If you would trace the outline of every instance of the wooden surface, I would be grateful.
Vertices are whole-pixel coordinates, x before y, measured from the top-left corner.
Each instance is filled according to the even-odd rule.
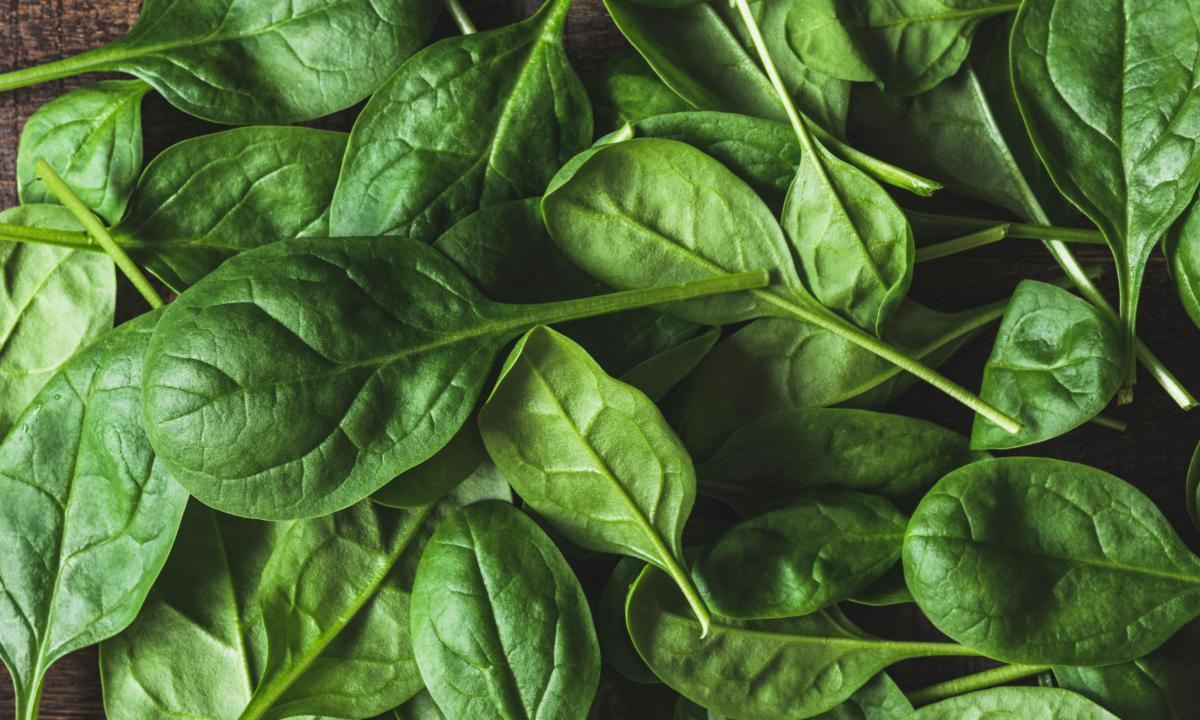
[[[1052,456],[1092,464],[1139,485],[1163,510],[1184,538],[1196,548],[1198,535],[1188,522],[1183,502],[1184,474],[1200,432],[1200,410],[1186,415],[1143,373],[1134,405],[1110,410],[1112,414],[1128,421],[1131,428],[1123,434],[1088,425],[1063,438],[1028,449],[1025,454]],[[0,10],[0,71],[21,68],[89,49],[121,34],[137,18],[138,0],[2,0]],[[913,296],[940,309],[960,309],[1004,297],[1023,277],[1057,278],[1057,267],[1038,243],[1016,240],[995,248],[918,267]],[[1160,256],[1151,261],[1143,293],[1140,335],[1194,392],[1200,393],[1200,333],[1181,309]],[[40,716],[47,720],[103,717],[95,648],[62,659],[49,671]],[[20,129],[35,108],[82,81],[73,79],[0,95],[0,208],[15,204],[15,156]],[[597,0],[576,0],[568,25],[568,48],[578,69],[585,75],[624,44]],[[147,159],[176,140],[210,130],[209,126],[182,115],[151,94],[144,105]],[[926,387],[913,390],[897,404],[897,409],[968,432],[971,418],[965,409]],[[893,674],[905,687],[916,687],[981,667],[978,661],[912,662],[898,667]],[[913,612],[856,612],[856,618],[871,630],[894,638],[928,634],[928,626]],[[465,1],[482,30],[524,17],[536,4],[530,0]],[[990,348],[990,337],[983,337],[947,365],[947,375],[975,388]],[[12,718],[11,686],[0,668],[0,718]],[[122,292],[124,315],[141,312],[127,286]],[[1080,254],[1090,261],[1108,264],[1107,250],[1090,248]],[[348,130],[352,111],[319,124]],[[1115,287],[1110,274],[1101,285],[1111,295]]]

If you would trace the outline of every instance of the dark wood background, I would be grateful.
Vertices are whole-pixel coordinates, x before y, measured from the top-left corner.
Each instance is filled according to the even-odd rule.
[[[1184,476],[1193,449],[1200,436],[1200,410],[1184,414],[1144,372],[1134,405],[1110,409],[1110,414],[1129,421],[1129,430],[1123,434],[1088,425],[1057,440],[1026,450],[1022,453],[1051,456],[1092,464],[1137,484],[1156,501],[1182,535],[1195,548],[1199,537],[1188,521],[1183,501]],[[3,0],[0,4],[0,72],[69,56],[121,35],[135,21],[141,0]],[[1025,277],[1048,279],[1058,276],[1057,266],[1037,242],[1014,240],[983,251],[919,266],[913,296],[940,309],[960,309],[1004,297]],[[1200,332],[1181,309],[1161,256],[1151,260],[1143,294],[1140,335],[1195,393],[1200,393]],[[95,648],[61,659],[49,672],[42,705],[42,719],[57,720],[103,717]],[[44,103],[83,81],[75,79],[0,94],[0,209],[15,204],[15,160],[19,133],[29,115]],[[598,0],[576,0],[567,27],[568,49],[577,68],[584,77],[624,44]],[[143,106],[147,159],[179,139],[216,129],[179,113],[151,93]],[[927,388],[916,388],[897,404],[898,411],[931,419],[967,433],[972,419],[966,410]],[[964,660],[933,663],[909,662],[892,673],[903,686],[913,688],[980,668],[980,661]],[[536,4],[531,0],[465,0],[464,4],[482,30],[526,17]],[[868,612],[855,616],[869,629],[895,638],[930,634],[928,626],[912,611]],[[980,370],[990,350],[990,339],[983,337],[945,367],[947,374],[970,387],[978,387]],[[12,690],[6,674],[0,667],[0,718],[13,717]],[[122,315],[141,313],[140,302],[123,281]],[[356,109],[319,122],[323,126],[348,130]],[[1080,248],[1084,260],[1109,263],[1104,248]],[[1101,284],[1111,296],[1115,287],[1110,274]],[[442,33],[454,32],[445,20]]]

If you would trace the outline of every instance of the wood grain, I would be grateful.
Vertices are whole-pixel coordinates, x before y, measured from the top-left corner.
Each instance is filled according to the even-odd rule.
[[[1197,534],[1188,522],[1182,499],[1186,466],[1200,433],[1200,413],[1184,414],[1150,379],[1142,377],[1135,405],[1113,409],[1110,413],[1128,421],[1131,429],[1122,434],[1089,425],[1067,436],[1029,449],[1026,454],[1053,456],[1092,464],[1135,483],[1158,503],[1184,538],[1196,548]],[[123,33],[137,17],[137,0],[0,0],[0,71],[24,67],[89,49]],[[992,249],[919,266],[913,296],[941,309],[961,309],[1006,296],[1023,277],[1056,278],[1057,268],[1039,244],[1025,241],[1010,241]],[[1200,363],[1194,361],[1200,334],[1182,311],[1160,257],[1152,261],[1143,293],[1140,334],[1189,387],[1200,392]],[[41,718],[59,720],[103,717],[95,648],[66,657],[51,668],[44,691]],[[83,81],[76,79],[0,94],[0,208],[15,204],[15,156],[20,129],[30,114],[43,103]],[[585,76],[624,44],[598,0],[576,0],[568,22],[568,49],[577,67]],[[151,94],[144,107],[148,157],[181,138],[212,130],[212,126],[187,118]],[[965,409],[926,387],[918,387],[898,403],[902,410],[967,432],[972,418]],[[899,612],[855,611],[856,618],[873,631],[892,638],[936,635],[914,609]],[[893,673],[902,684],[912,688],[978,669],[985,661],[909,662]],[[537,0],[489,0],[485,3],[465,2],[481,28],[495,27],[529,14]],[[981,367],[990,350],[990,338],[984,337],[948,364],[947,374],[969,386],[977,386]],[[12,692],[6,675],[0,669],[0,718],[13,717]],[[124,287],[121,304],[123,317],[141,312],[136,295]],[[347,129],[354,115],[353,110],[319,122],[320,126]],[[1081,254],[1094,263],[1110,264],[1105,250],[1090,248]],[[1101,285],[1111,295],[1116,288],[1110,275]],[[453,31],[446,22],[441,32]]]

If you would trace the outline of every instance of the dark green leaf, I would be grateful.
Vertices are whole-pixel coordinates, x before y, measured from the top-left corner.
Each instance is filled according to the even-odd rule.
[[[1200,529],[1200,444],[1198,444],[1188,468],[1185,489],[1185,496],[1186,508],[1190,518],[1196,527]]]
[[[759,515],[732,527],[702,550],[694,560],[692,576],[704,600],[713,611],[729,618],[760,619],[796,617],[818,612],[865,589],[898,561],[907,520],[886,499],[872,495],[843,491],[813,491],[798,497],[790,504]]]
[[[912,716],[913,708],[904,694],[886,674],[881,673],[857,691],[846,701],[834,708],[813,717],[813,720],[900,720]],[[706,710],[685,698],[680,698],[676,706],[674,720],[726,720],[726,718],[710,710]]]
[[[1054,667],[1054,675],[1060,686],[1085,696],[1125,720],[1193,720],[1198,712],[1193,696],[1200,680],[1200,621],[1193,621],[1157,650],[1135,661],[1104,667]]]
[[[997,0],[892,0],[886,3],[867,0],[798,0],[788,17],[787,36],[790,45],[804,63],[816,71],[849,81],[876,82],[890,93],[901,95],[917,95],[933,88],[954,74],[967,57],[973,34],[983,20],[996,15],[1015,11],[1020,3]]]
[[[445,716],[426,690],[422,691],[394,711],[395,720],[446,720]]]
[[[629,681],[646,684],[660,683],[658,679],[639,656],[629,636],[625,621],[625,604],[629,589],[645,566],[640,560],[630,557],[623,557],[618,561],[603,588],[595,609],[596,628],[603,658],[608,665]]]
[[[396,508],[415,507],[435,501],[476,473],[480,466],[489,460],[476,424],[468,420],[448,443],[427,460],[406,471],[371,495],[371,500],[386,506]]]
[[[703,334],[648,358],[621,375],[621,380],[641,390],[653,401],[658,402],[699,364],[720,338],[720,329],[713,329]]]
[[[112,327],[115,307],[116,287],[113,263],[106,256],[57,247],[0,242],[0,269],[6,281],[0,284],[0,436],[6,434],[29,402],[63,363]],[[46,229],[81,230],[79,224],[65,207],[44,205],[27,205],[0,212],[0,223]]]
[[[115,222],[122,216],[141,169],[143,153],[141,110],[141,100],[150,89],[143,81],[103,81],[73,90],[46,104],[29,118],[22,133],[18,153],[18,192],[23,204],[57,202],[54,195],[36,176],[34,165],[41,158],[53,167],[87,206],[109,222]]]
[[[144,79],[176,107],[192,115],[215,122],[237,124],[298,121],[320,117],[351,106],[370,94],[404,59],[423,44],[433,28],[440,5],[429,0],[394,0],[385,4],[369,0],[316,0],[300,3],[284,0],[257,0],[249,4],[238,0],[145,0],[137,24],[124,36],[95,50],[37,68],[0,75],[0,89],[10,89],[49,79],[96,71],[122,71]]]
[[[905,582],[903,568],[898,563],[876,581],[849,600],[854,603],[872,607],[886,607],[896,605],[913,603],[914,599]]]
[[[1200,205],[1194,202],[1167,235],[1162,244],[1181,303],[1193,322],[1200,326]]]
[[[494,502],[474,504],[445,520],[431,538],[421,558],[413,588],[412,629],[417,661],[428,690],[440,707],[454,717],[480,719],[586,718],[599,681],[600,657],[588,605],[577,579],[552,541],[528,517],[510,505]]]
[[[572,542],[591,550],[633,556],[664,569],[679,583],[701,618],[707,615],[683,567],[681,534],[695,499],[695,475],[690,458],[651,400],[637,389],[608,376],[578,345],[546,328],[534,328],[517,345],[504,366],[496,386],[480,414],[480,427],[490,456],[525,502]]]
[[[1034,458],[1004,458],[976,463],[949,473],[929,492],[914,514],[905,539],[903,559],[907,583],[921,609],[942,632],[972,648],[1002,661],[1032,664],[1099,665],[1134,660],[1154,650],[1200,613],[1200,559],[1190,552],[1151,501],[1126,482],[1099,470],[1066,461]]]
[[[637,684],[605,671],[601,677],[600,687],[587,720],[663,720],[670,717],[679,696],[672,690],[661,684]]]
[[[40,391],[0,446],[0,544],[6,551],[0,555],[0,656],[14,680],[17,717],[34,718],[47,668],[63,655],[115,635],[133,621],[168,555],[188,498],[182,487],[176,484],[153,454],[138,414],[143,355],[159,313],[129,322],[106,335],[63,366]]]
[[[888,641],[869,636],[837,614],[823,613],[783,620],[741,621],[716,617],[706,636],[665,573],[648,566],[632,588],[627,605],[627,623],[635,645],[652,670],[673,688],[700,705],[741,720],[801,720],[837,707],[889,665],[910,658],[968,653],[954,644]]]
[[[797,408],[767,415],[749,422],[734,432],[715,454],[696,468],[702,492],[721,499],[744,516],[755,515],[812,488],[827,487],[900,498],[921,494],[949,471],[987,456],[970,450],[966,437],[926,421],[901,416],[853,409]]]
[[[911,716],[911,720],[961,720],[965,718],[986,718],[990,720],[1119,720],[1114,716],[1080,695],[1062,689],[1026,687],[1001,687],[962,695],[924,707]]]
[[[560,38],[570,0],[548,0],[538,13],[524,22],[501,29],[446,39],[413,56],[373,97],[355,123],[333,203],[331,227],[334,235],[397,235],[430,242],[459,219],[482,207],[540,194],[557,168],[592,141],[591,111],[583,86],[568,63]]]
[[[599,132],[609,132],[631,123],[655,116],[692,110],[692,106],[662,82],[641,56],[630,48],[616,55],[603,65],[588,87],[595,113],[596,127]]]

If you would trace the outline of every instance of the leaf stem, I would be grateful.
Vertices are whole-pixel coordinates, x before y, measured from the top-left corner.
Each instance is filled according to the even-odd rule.
[[[56,61],[5,73],[0,74],[0,92],[2,92],[78,75],[83,73],[107,69],[103,47]]]
[[[1132,270],[1128,267],[1118,268],[1118,282],[1120,313],[1119,312],[1125,370],[1124,382],[1117,395],[1118,405],[1130,404],[1133,400],[1133,387],[1136,381],[1137,370],[1136,351],[1136,321],[1138,305],[1138,286],[1134,279]]]
[[[1028,677],[1049,670],[1051,666],[1041,665],[1024,665],[1015,664],[1002,666],[971,675],[958,678],[919,689],[907,694],[913,705],[924,705],[967,693],[992,687]]]
[[[1128,423],[1117,418],[1103,414],[1099,414],[1090,419],[1090,423],[1118,432],[1125,432],[1128,428]]]
[[[917,249],[915,259],[917,263],[925,262],[950,256],[998,242],[1009,235],[1009,226],[1005,224],[996,226],[960,237],[938,243],[923,246]]]
[[[478,32],[476,27],[459,0],[445,0],[445,5],[458,28],[463,35],[469,35]]]
[[[116,243],[101,222],[71,190],[58,174],[43,159],[38,159],[35,164],[37,174],[61,203],[77,218],[91,236],[108,254],[146,300],[152,308],[162,307],[164,302],[138,267]]]
[[[812,134],[834,154],[880,182],[912,193],[922,197],[930,197],[944,186],[940,183],[867,154],[843,142],[816,123],[806,117],[802,116]]]
[[[1008,237],[1013,239],[1054,240],[1074,243],[1104,245],[1105,241],[1099,231],[1090,229],[1049,226],[976,218],[906,211],[908,217],[913,224],[944,228],[984,229],[1003,224],[1008,226]]]
[[[674,558],[670,558],[663,568],[672,579],[684,596],[690,608],[701,626],[701,637],[707,637],[711,627],[712,619],[711,613],[692,581],[687,572],[680,568]]]
[[[603,295],[542,304],[515,306],[521,308],[521,327],[539,324],[551,324],[581,319],[719,294],[764,288],[770,281],[767,271],[760,270],[733,274],[725,274],[681,284],[644,288],[615,292]]]
[[[89,235],[83,231],[65,231],[6,224],[0,224],[0,241],[56,246],[82,250],[103,251],[100,247],[94,243]]]

